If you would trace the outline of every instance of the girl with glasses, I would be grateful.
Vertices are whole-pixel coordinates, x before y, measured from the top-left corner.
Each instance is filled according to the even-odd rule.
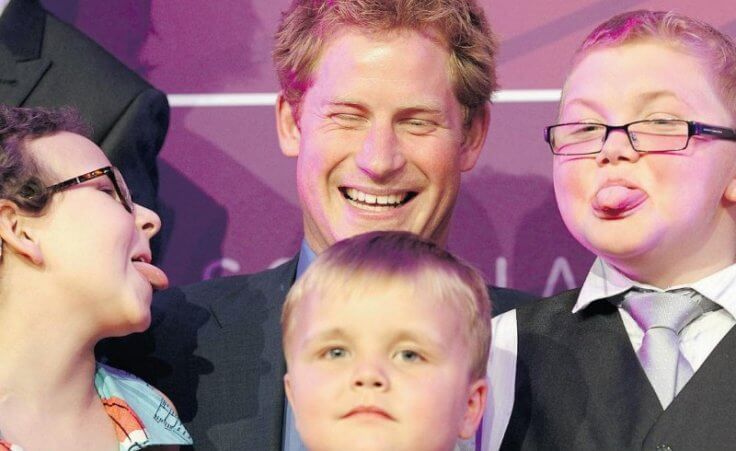
[[[149,326],[152,290],[168,286],[166,275],[151,263],[149,240],[160,230],[160,220],[154,212],[133,203],[124,181],[99,148],[85,137],[85,129],[73,111],[0,107],[0,322],[0,450],[27,451],[52,449],[129,450],[153,447],[171,450],[192,442],[167,398],[140,379],[95,361],[94,346],[100,339],[143,331]]]

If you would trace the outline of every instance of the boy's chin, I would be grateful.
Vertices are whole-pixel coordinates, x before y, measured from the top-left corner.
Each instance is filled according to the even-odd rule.
[[[312,446],[308,444],[307,448],[311,451],[341,451],[345,450],[356,451],[415,451],[419,450],[438,451],[451,451],[455,449],[455,445],[459,439],[449,440],[449,443],[444,446],[440,443],[435,442],[429,443],[421,443],[408,437],[395,436],[387,431],[378,431],[372,428],[358,428],[353,430],[350,434],[339,440],[322,441],[316,440],[321,446]],[[428,434],[422,439],[427,440]],[[337,433],[333,430],[333,434]]]
[[[644,257],[648,254],[662,251],[657,244],[660,240],[656,240],[651,236],[641,236],[634,231],[631,233],[608,233],[604,230],[599,233],[574,234],[574,238],[587,249],[591,252],[607,261],[620,261],[635,260]]]

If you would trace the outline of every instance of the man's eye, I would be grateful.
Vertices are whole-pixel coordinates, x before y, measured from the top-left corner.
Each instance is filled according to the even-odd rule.
[[[345,113],[339,113],[331,116],[331,118],[334,122],[343,127],[353,128],[361,126],[365,122],[364,118],[358,115]]]
[[[411,118],[403,122],[410,132],[418,134],[422,134],[429,133],[433,131],[437,128],[437,124],[431,121],[422,119]]]

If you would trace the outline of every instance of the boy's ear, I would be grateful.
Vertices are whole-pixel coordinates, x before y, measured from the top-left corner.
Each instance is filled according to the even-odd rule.
[[[43,256],[40,248],[38,244],[36,234],[32,226],[33,217],[23,214],[21,210],[15,203],[5,199],[0,199],[0,239],[2,239],[2,250],[4,254],[12,252],[20,256],[24,257],[32,263],[39,266],[43,264]]]
[[[488,383],[485,377],[474,382],[470,387],[468,391],[466,410],[461,421],[459,436],[462,439],[468,439],[474,437],[483,415],[486,403],[488,388]]]
[[[277,132],[280,146],[283,154],[290,157],[296,157],[299,153],[300,137],[301,133],[299,128],[298,119],[294,116],[295,112],[290,103],[284,97],[281,91],[277,97],[275,110],[276,118]]]
[[[724,193],[724,198],[728,201],[732,203],[736,203],[736,178],[734,178],[728,184]]]
[[[468,171],[475,166],[485,143],[490,123],[490,103],[487,102],[476,112],[469,126],[465,131],[464,139],[461,148],[461,163],[460,165],[461,171]]]
[[[285,393],[287,398],[288,402],[293,405],[292,400],[291,383],[289,373],[287,372],[283,377]]]

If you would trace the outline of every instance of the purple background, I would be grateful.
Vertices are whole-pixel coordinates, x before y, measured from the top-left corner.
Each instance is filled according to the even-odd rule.
[[[235,107],[174,107],[168,137],[160,156],[162,215],[168,245],[160,261],[175,285],[223,274],[255,272],[294,255],[301,240],[301,216],[295,186],[295,162],[279,153],[272,106],[239,106]],[[456,209],[449,248],[480,268],[492,283],[546,295],[581,283],[593,257],[572,240],[557,214],[551,182],[551,156],[541,136],[542,127],[554,121],[556,109],[554,101],[552,102],[500,103],[493,105],[491,129],[484,153],[475,169],[466,175]],[[244,93],[274,93],[278,88],[270,61],[271,38],[281,12],[290,1],[202,0],[117,0],[112,2],[87,0],[44,0],[47,9],[79,28],[167,94]],[[483,5],[502,45],[498,67],[502,89],[560,89],[572,50],[595,25],[613,14],[631,9],[672,9],[706,20],[731,35],[736,35],[736,13],[730,0],[710,0],[705,8],[687,0],[655,1],[482,0]]]

